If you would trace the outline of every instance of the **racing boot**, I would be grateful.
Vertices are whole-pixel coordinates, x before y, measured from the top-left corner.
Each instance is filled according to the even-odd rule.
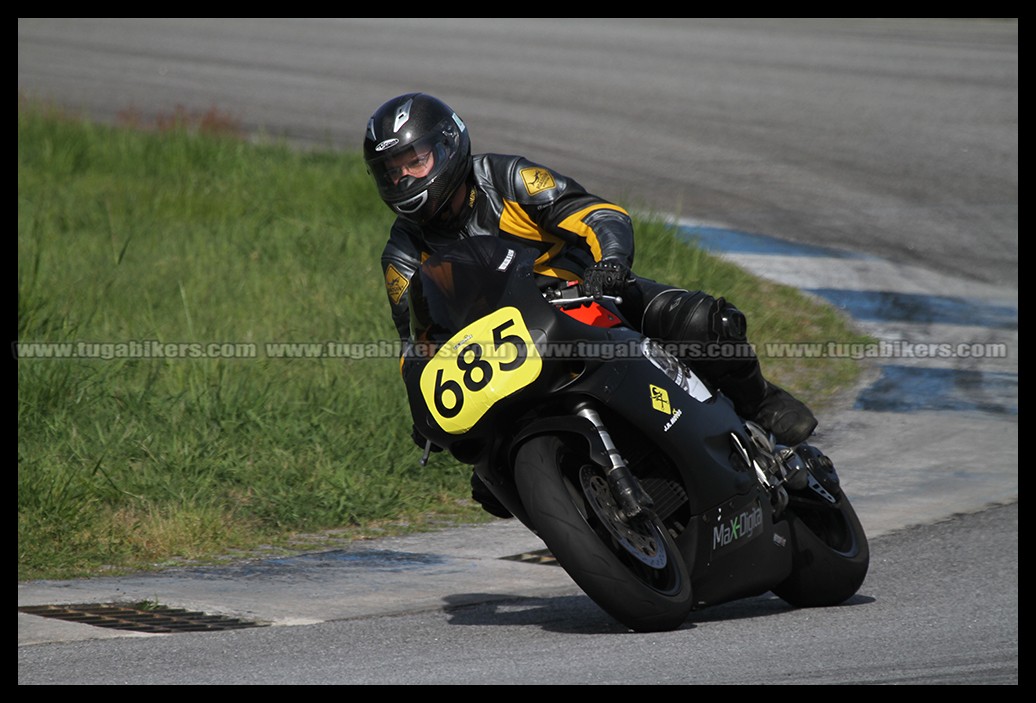
[[[767,381],[765,395],[751,419],[772,433],[779,444],[794,446],[807,440],[819,423],[808,407],[785,390]]]
[[[743,365],[740,373],[730,373],[719,380],[717,385],[734,403],[735,407],[744,418],[754,422],[774,435],[776,443],[792,447],[807,440],[819,423],[808,407],[785,390],[763,378],[758,360]]]

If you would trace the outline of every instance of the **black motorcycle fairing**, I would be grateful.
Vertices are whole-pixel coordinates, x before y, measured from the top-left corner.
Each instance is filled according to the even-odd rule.
[[[716,392],[694,399],[672,376],[660,374],[661,363],[648,359],[640,332],[624,327],[604,328],[588,326],[561,313],[544,299],[532,276],[532,250],[516,248],[494,237],[465,239],[427,260],[419,272],[420,281],[413,292],[415,335],[428,343],[405,374],[414,422],[424,435],[465,463],[476,464],[485,453],[492,454],[491,466],[509,467],[520,442],[500,443],[498,436],[514,437],[522,427],[514,423],[528,412],[547,426],[551,423],[591,442],[594,433],[572,416],[573,407],[582,399],[595,400],[603,412],[622,407],[621,417],[611,414],[617,433],[630,422],[636,431],[625,449],[635,454],[639,444],[655,446],[664,456],[697,456],[697,467],[675,467],[686,481],[693,514],[701,514],[734,494],[745,495],[756,483],[755,475],[731,463],[731,434],[739,435],[743,445],[749,443],[743,424],[729,400]],[[498,314],[503,308],[518,311],[529,332],[529,350],[545,339],[539,375],[518,392],[494,400],[494,405],[478,415],[477,422],[451,432],[430,415],[427,396],[429,381],[423,369],[446,341],[461,348],[457,364],[467,367],[475,366],[475,346],[480,353],[490,350],[493,340],[464,337],[458,342],[451,338],[480,320]],[[455,382],[441,373],[435,385],[446,411],[456,402],[469,401],[464,383],[476,388],[486,378],[469,367]],[[598,353],[579,356],[565,355],[558,343],[575,341]],[[495,380],[507,374],[493,370],[519,361],[509,346],[507,361],[484,364]],[[492,335],[506,341],[518,326],[509,326]],[[485,476],[490,485],[506,483],[506,477]],[[425,375],[424,396],[420,376]],[[499,427],[498,416],[508,424]]]
[[[676,361],[653,353],[650,340],[629,327],[600,328],[571,318],[546,300],[531,274],[531,253],[491,236],[462,240],[428,260],[411,285],[414,342],[402,366],[415,427],[462,462],[468,464],[509,511],[539,535],[536,520],[552,524],[551,549],[562,547],[568,528],[582,534],[580,546],[560,563],[580,576],[576,581],[626,622],[644,608],[628,598],[609,599],[609,583],[616,578],[634,590],[648,588],[673,617],[657,622],[637,620],[634,628],[674,627],[684,607],[703,607],[772,590],[793,605],[832,605],[853,595],[867,571],[866,539],[847,499],[808,507],[787,506],[782,474],[761,463],[751,430],[724,395],[703,385]],[[682,575],[648,559],[643,568],[625,561],[616,531],[632,543],[666,541],[666,553],[686,564],[690,590],[677,586]],[[637,485],[647,496],[643,513],[619,499],[614,514],[597,474]],[[580,562],[579,554],[592,546],[619,557],[603,572]],[[630,531],[604,529],[609,518],[625,522]],[[566,344],[578,351],[606,349],[624,354],[566,353]],[[663,531],[633,529],[642,516]],[[590,408],[596,419],[589,421],[580,415]],[[625,496],[620,486],[611,489],[613,497]],[[553,489],[538,488],[548,478]]]

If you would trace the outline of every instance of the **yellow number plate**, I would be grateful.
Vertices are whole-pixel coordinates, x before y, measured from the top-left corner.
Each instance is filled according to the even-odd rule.
[[[463,329],[442,346],[422,372],[420,386],[426,404],[437,423],[449,434],[462,434],[471,429],[495,403],[531,384],[538,376],[542,368],[542,360],[521,314],[516,307],[504,307],[486,316]]]

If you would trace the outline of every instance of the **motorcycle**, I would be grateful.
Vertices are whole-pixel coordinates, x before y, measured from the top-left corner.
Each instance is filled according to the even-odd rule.
[[[426,260],[411,282],[412,337],[401,365],[415,428],[429,441],[472,469],[499,502],[539,537],[574,582],[604,611],[631,630],[645,633],[679,628],[693,610],[770,592],[796,607],[834,606],[855,595],[869,567],[869,547],[864,531],[830,461],[812,445],[782,446],[759,426],[738,416],[731,401],[704,381],[660,341],[648,338],[623,321],[615,296],[585,296],[578,283],[541,289],[531,267],[535,252],[491,236],[461,240]]]

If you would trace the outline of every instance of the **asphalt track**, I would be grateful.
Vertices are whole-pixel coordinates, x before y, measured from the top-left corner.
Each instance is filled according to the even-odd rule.
[[[828,665],[812,682],[1017,682],[1017,472],[1018,468],[1017,327],[1017,22],[937,20],[393,20],[369,18],[345,20],[19,20],[19,90],[109,119],[128,106],[153,114],[218,106],[252,126],[308,146],[356,148],[365,118],[387,97],[419,87],[443,97],[465,116],[479,150],[518,151],[568,172],[602,195],[679,217],[689,236],[756,273],[801,288],[837,306],[885,345],[878,350],[834,350],[867,355],[868,377],[821,426],[816,442],[836,458],[846,487],[879,551],[858,605],[830,618],[848,618],[855,644],[871,653],[870,661]],[[19,584],[19,604],[150,600],[285,625],[404,623],[393,651],[405,651],[421,613],[480,613],[479,608],[545,598],[546,610],[583,603],[559,569],[504,558],[543,548],[536,539],[509,522],[247,565],[223,571],[189,570],[142,578]],[[78,655],[75,643],[134,639],[142,636],[19,614],[19,645],[19,669],[20,683],[106,681],[118,667]],[[371,683],[370,676],[407,683],[470,681],[473,672],[444,662],[410,667],[320,670],[308,678],[282,649],[281,656],[219,675],[189,662],[120,675],[135,682],[331,681]],[[561,666],[551,626],[532,618],[540,651],[556,651],[550,661],[530,647],[524,667],[554,672],[558,682],[588,682],[623,668],[608,661],[651,662],[651,648],[610,650],[609,629],[595,630],[592,615],[575,608],[576,632],[617,658],[580,669],[576,653]],[[754,600],[742,622],[760,626],[727,633],[742,615],[693,620],[695,635],[715,648],[783,647],[766,626],[794,616],[767,617],[770,601]],[[819,621],[792,640],[819,662],[837,646],[827,640],[831,627]],[[706,682],[702,671],[674,678],[647,664],[625,682]],[[872,604],[914,600],[943,609],[886,612]],[[536,682],[495,666],[485,666],[486,682]],[[792,678],[797,663],[763,657],[770,670]],[[506,652],[529,633],[520,628],[492,645]],[[731,669],[721,683],[762,682],[764,678]],[[909,626],[891,634],[880,619],[883,614]],[[911,568],[931,568],[910,581]],[[726,671],[716,656],[711,671]]]

